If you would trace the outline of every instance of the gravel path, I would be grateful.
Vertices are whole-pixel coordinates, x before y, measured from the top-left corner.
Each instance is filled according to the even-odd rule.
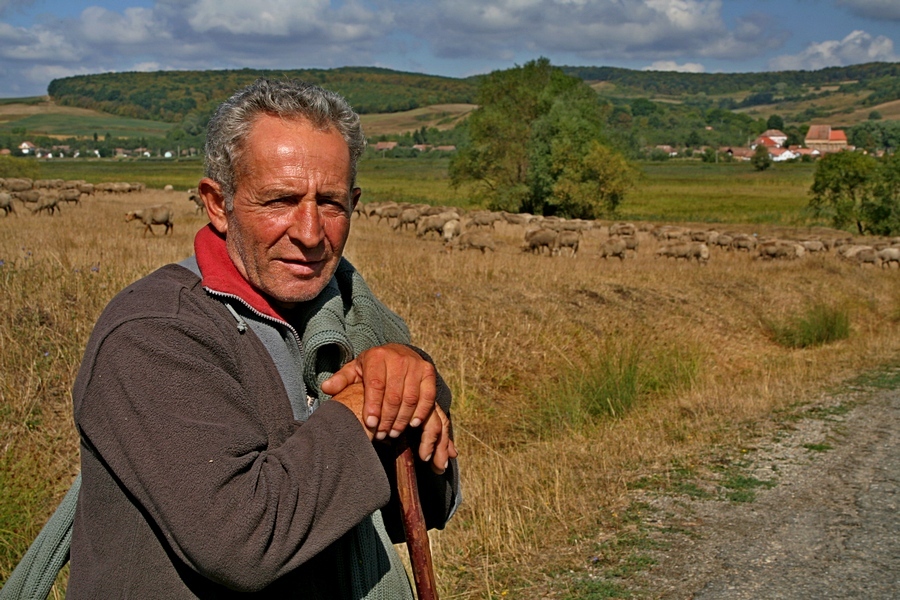
[[[753,452],[752,472],[778,482],[774,487],[757,492],[755,502],[735,503],[719,500],[689,500],[679,496],[652,500],[657,515],[665,515],[657,527],[677,526],[691,535],[665,535],[666,549],[652,553],[657,564],[637,578],[639,596],[668,599],[727,600],[826,599],[900,599],[900,516],[898,494],[900,483],[900,390],[881,390],[868,393],[846,413],[800,420],[787,436]],[[820,451],[809,450],[810,445],[820,445]]]

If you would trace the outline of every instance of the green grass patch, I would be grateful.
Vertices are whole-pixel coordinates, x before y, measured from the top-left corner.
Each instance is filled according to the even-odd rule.
[[[817,303],[807,308],[803,313],[793,315],[780,322],[768,322],[768,329],[774,341],[780,345],[791,348],[804,348],[817,346],[848,338],[850,331],[850,319],[848,311],[843,308],[830,306],[823,303]]]
[[[777,482],[770,480],[763,480],[737,472],[729,472],[722,482],[722,486],[726,488],[725,497],[732,502],[751,502],[755,500],[756,496],[756,490],[760,488],[768,489],[775,486]]]
[[[621,418],[644,399],[656,395],[666,395],[690,388],[700,371],[700,353],[682,346],[668,346],[650,347],[639,339],[612,341],[598,348],[580,364],[567,364],[554,380],[543,381],[535,396],[551,399],[528,414],[529,428],[540,435],[555,431],[577,429],[608,418]]]
[[[834,449],[831,445],[827,443],[808,443],[803,445],[803,447],[808,450],[815,452],[824,452]]]
[[[24,129],[33,135],[48,135],[66,137],[89,138],[96,134],[102,139],[108,134],[117,138],[162,138],[175,126],[171,123],[129,118],[110,115],[77,115],[58,113],[35,114],[5,122],[0,127],[0,132],[16,129]]]
[[[900,388],[900,366],[895,364],[891,364],[862,374],[848,381],[847,385],[855,387],[863,387],[879,389],[895,389]]]
[[[200,158],[182,159],[177,160],[169,159],[128,159],[124,160],[88,159],[58,159],[41,163],[41,177],[49,179],[57,178],[71,180],[82,179],[91,183],[97,183],[114,181],[143,182],[149,187],[160,189],[167,185],[173,185],[176,190],[186,190],[197,186],[199,180],[203,175],[203,162]]]

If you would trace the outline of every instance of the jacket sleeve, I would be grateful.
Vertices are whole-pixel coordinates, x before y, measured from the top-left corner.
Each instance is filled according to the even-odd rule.
[[[304,424],[292,420],[286,399],[271,397],[281,383],[273,363],[259,359],[261,343],[248,333],[237,344],[220,331],[182,318],[132,318],[112,328],[85,358],[74,392],[76,421],[84,442],[143,511],[160,537],[182,561],[205,577],[235,590],[260,590],[320,552],[390,499],[389,483],[378,456],[352,412],[337,402],[323,404]]]
[[[429,465],[416,458],[415,465],[419,496],[428,529],[443,529],[462,501],[458,459],[451,459],[450,464],[443,474],[434,474]],[[401,543],[405,541],[399,500],[396,483],[395,452],[392,446],[377,443],[375,446],[390,482],[391,497],[386,507],[382,509],[386,530],[394,543]],[[453,440],[451,409],[452,394],[439,372],[436,372],[437,403],[451,420],[450,435]],[[408,433],[411,448],[418,448],[421,430],[410,428]],[[434,364],[432,358],[420,348],[409,346],[426,360]]]

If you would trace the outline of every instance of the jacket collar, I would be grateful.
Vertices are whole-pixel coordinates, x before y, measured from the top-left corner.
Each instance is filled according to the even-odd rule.
[[[209,224],[199,230],[195,237],[194,244],[196,259],[202,275],[202,286],[211,292],[236,296],[251,308],[267,316],[287,323],[286,315],[270,302],[269,298],[250,284],[237,269],[227,252],[225,237]]]

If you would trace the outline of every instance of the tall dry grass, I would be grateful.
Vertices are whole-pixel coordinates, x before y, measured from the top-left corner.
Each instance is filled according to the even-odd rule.
[[[627,484],[676,460],[693,461],[712,445],[738,443],[772,410],[816,397],[817,392],[847,376],[896,357],[900,343],[900,271],[857,268],[830,255],[783,263],[753,261],[749,256],[715,251],[708,265],[677,263],[653,257],[654,242],[644,233],[636,259],[605,261],[595,256],[602,233],[588,232],[578,258],[535,256],[519,251],[522,229],[499,223],[497,253],[444,253],[442,245],[362,219],[354,222],[347,254],[382,299],[408,321],[417,344],[430,351],[454,392],[454,419],[463,470],[464,505],[446,530],[431,536],[443,598],[534,597],[551,593],[554,573],[580,567],[591,545],[616,533],[613,513],[621,507]],[[116,291],[156,267],[190,254],[193,232],[202,225],[181,196],[156,195],[91,200],[56,217],[25,215],[0,219],[0,362],[4,374],[0,390],[0,581],[4,578],[69,484],[78,467],[76,435],[71,420],[69,391],[90,329],[99,312]],[[851,319],[848,338],[803,349],[786,348],[773,339],[767,323],[784,322],[814,304],[841,308]],[[146,237],[121,219],[127,209],[170,199],[178,210],[174,237]]]

